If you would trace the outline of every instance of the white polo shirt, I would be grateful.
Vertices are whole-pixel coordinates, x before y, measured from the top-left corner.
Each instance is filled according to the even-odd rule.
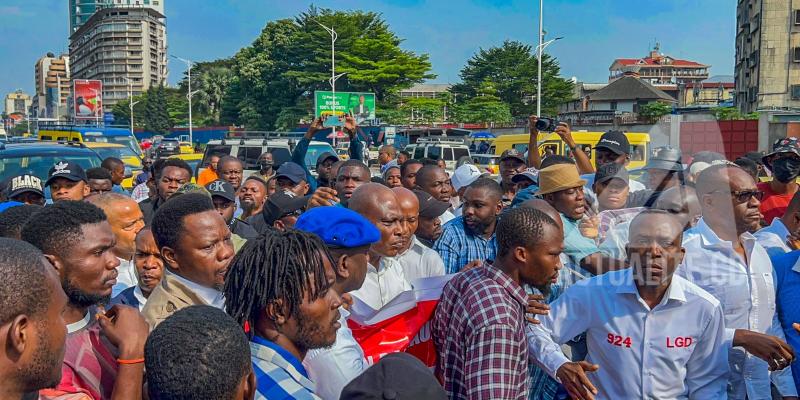
[[[772,335],[786,341],[776,314],[775,289],[772,264],[767,253],[752,234],[744,233],[740,237],[746,252],[747,262],[735,251],[731,242],[722,240],[701,218],[696,226],[684,233],[683,244],[686,252],[683,263],[675,272],[704,289],[721,302],[724,313],[730,374],[728,396],[733,399],[772,400],[770,384],[774,383],[782,396],[796,396],[797,392],[792,377],[791,367],[770,373],[768,363],[747,352],[741,347],[732,347],[735,329],[743,329]]]
[[[569,360],[561,351],[559,345],[586,331],[588,352],[587,361],[599,365],[599,371],[587,374],[598,390],[597,399],[712,399],[725,398],[728,371],[727,352],[724,347],[724,317],[719,301],[695,285],[678,276],[673,276],[671,284],[662,301],[652,311],[640,296],[633,279],[633,270],[629,268],[608,273],[578,282],[566,290],[551,306],[549,315],[539,317],[541,325],[528,325],[526,332],[529,344],[531,361],[538,364],[553,377],[559,368]]]
[[[351,381],[369,367],[362,349],[353,337],[352,332],[347,325],[347,320],[350,314],[344,307],[339,307],[340,317],[339,321],[341,325],[336,334],[336,340],[332,346],[327,348],[309,350],[302,362],[308,373],[310,378],[316,385],[315,394],[324,400],[331,399],[338,399],[344,387]]]
[[[379,262],[379,266],[376,270],[372,263],[368,264],[366,278],[361,288],[355,291],[350,292],[350,294],[365,303],[371,308],[375,310],[379,310],[402,292],[413,289],[412,288],[404,273],[402,266],[394,258],[382,257]]]

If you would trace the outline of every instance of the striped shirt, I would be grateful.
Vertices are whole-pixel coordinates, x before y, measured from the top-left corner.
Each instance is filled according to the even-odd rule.
[[[111,399],[118,371],[118,351],[101,332],[100,325],[94,317],[96,310],[92,307],[82,321],[67,325],[68,331],[66,340],[61,379],[54,390],[45,391],[40,394],[40,399],[49,399],[62,398],[54,394],[88,394],[93,399]]]
[[[252,364],[256,376],[257,386],[256,400],[311,399],[320,399],[314,393],[315,386],[313,382],[309,380],[307,371],[299,360],[289,352],[273,342],[254,335],[250,343]]]
[[[464,222],[463,216],[459,216],[444,225],[442,235],[435,243],[433,249],[441,256],[445,269],[445,274],[451,274],[459,272],[465,265],[475,260],[486,261],[494,261],[496,254],[496,235],[493,233],[490,239],[486,239],[480,235],[474,235],[466,230]]]
[[[438,352],[437,374],[441,377],[449,398],[453,400],[466,399],[527,399],[530,384],[528,372],[528,351],[524,330],[527,296],[523,288],[499,269],[488,264],[456,275],[445,286],[431,325],[433,339]]]

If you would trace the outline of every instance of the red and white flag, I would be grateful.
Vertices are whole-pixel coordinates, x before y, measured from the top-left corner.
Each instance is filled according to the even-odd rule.
[[[355,297],[348,323],[355,339],[361,346],[369,364],[373,364],[389,353],[406,352],[417,357],[430,367],[436,366],[436,350],[431,336],[430,323],[444,287],[454,275],[443,276],[417,279],[412,284],[413,289],[400,294],[379,310],[373,309]]]

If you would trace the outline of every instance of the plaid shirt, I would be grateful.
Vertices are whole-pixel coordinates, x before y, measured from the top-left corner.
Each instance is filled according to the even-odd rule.
[[[316,400],[320,398],[314,394],[315,384],[309,380],[307,372],[300,361],[290,353],[276,344],[255,335],[250,343],[252,362],[257,384],[257,392],[254,400],[277,399],[285,399]]]
[[[445,286],[432,323],[432,336],[438,352],[437,374],[442,378],[449,399],[520,399],[527,399],[529,389],[528,360],[528,349],[524,331],[527,297],[523,288],[500,270],[490,265],[486,265],[456,275]]]
[[[433,249],[438,252],[442,259],[444,264],[446,274],[451,274],[459,272],[465,265],[474,260],[489,261],[493,261],[496,256],[496,237],[494,233],[488,240],[479,235],[473,235],[466,231],[464,223],[463,216],[459,216],[444,225],[442,235],[435,243]]]

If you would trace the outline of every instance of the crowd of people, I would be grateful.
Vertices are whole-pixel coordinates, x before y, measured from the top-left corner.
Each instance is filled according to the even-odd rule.
[[[241,159],[215,154],[193,184],[193,171],[182,159],[149,160],[132,193],[121,187],[124,164],[113,157],[86,172],[78,163],[58,161],[44,178],[26,172],[3,182],[0,211],[0,392],[2,399],[534,399],[797,399],[800,376],[794,349],[800,346],[800,214],[800,143],[795,137],[779,140],[768,154],[750,153],[731,162],[713,151],[687,155],[667,146],[652,151],[641,183],[626,170],[632,151],[624,132],[606,131],[590,155],[577,147],[567,123],[556,129],[570,156],[538,152],[534,116],[528,153],[511,149],[501,154],[497,179],[468,162],[448,172],[439,160],[415,159],[389,145],[379,148],[380,173],[372,175],[354,119],[347,117],[342,126],[350,141],[348,161],[332,153],[320,154],[313,174],[304,162],[310,141],[323,127],[318,119],[293,149],[291,160],[276,166],[269,151],[259,157],[259,172],[246,177]],[[447,279],[429,325],[437,357],[432,367],[406,352],[384,355],[378,362],[367,358],[348,321],[355,303],[377,311],[427,278]]]

